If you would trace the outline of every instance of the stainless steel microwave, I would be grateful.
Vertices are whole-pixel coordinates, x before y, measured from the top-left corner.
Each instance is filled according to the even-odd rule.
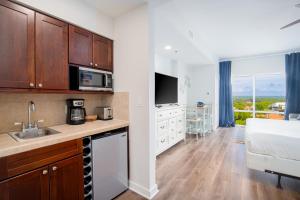
[[[105,71],[101,70],[88,68],[79,66],[71,65],[70,64],[69,72],[70,84],[70,88],[71,90],[92,91],[113,91],[113,77],[112,72]]]

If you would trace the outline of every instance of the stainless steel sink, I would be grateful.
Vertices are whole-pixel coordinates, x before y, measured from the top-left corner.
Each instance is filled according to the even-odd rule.
[[[29,139],[37,138],[47,136],[56,134],[61,133],[57,131],[49,128],[39,128],[41,129],[35,128],[30,128],[32,129],[28,129],[22,132],[15,132],[9,133],[15,140],[19,141],[23,141]]]

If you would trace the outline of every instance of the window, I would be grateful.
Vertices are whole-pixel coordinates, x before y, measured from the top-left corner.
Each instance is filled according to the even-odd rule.
[[[258,118],[277,119],[284,119],[285,103],[285,77],[280,74],[262,74],[264,75],[246,76],[232,76],[232,82],[233,104],[236,124],[245,125],[246,119],[254,117]]]

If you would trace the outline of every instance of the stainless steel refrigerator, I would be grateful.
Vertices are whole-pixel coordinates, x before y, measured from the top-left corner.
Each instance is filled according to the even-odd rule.
[[[114,198],[123,192],[128,189],[128,167],[127,136],[128,138],[127,132],[123,131],[115,132],[97,135],[92,137],[92,151],[93,163],[92,161],[93,169],[93,200],[109,200]]]

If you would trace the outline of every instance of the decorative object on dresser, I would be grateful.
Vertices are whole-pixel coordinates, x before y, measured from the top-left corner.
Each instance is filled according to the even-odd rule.
[[[158,155],[168,149],[182,140],[185,140],[186,136],[186,122],[185,108],[182,106],[168,106],[164,107],[156,108],[156,124],[155,122],[156,130],[156,154]]]

